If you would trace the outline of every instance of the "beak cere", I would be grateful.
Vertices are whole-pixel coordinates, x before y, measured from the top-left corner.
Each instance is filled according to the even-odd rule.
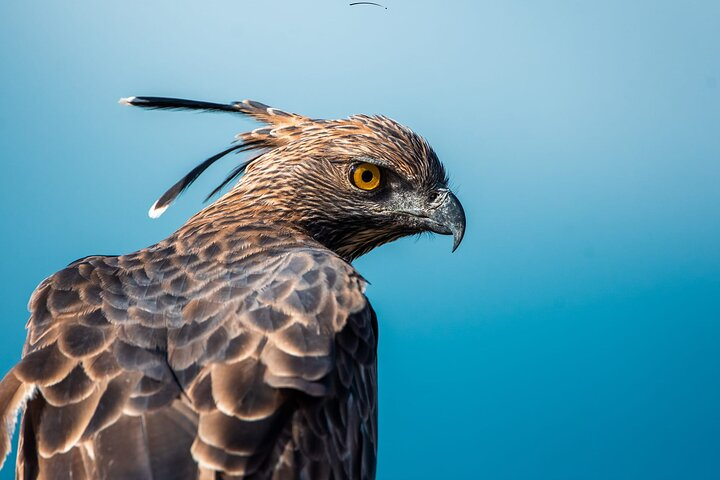
[[[430,211],[428,226],[433,232],[441,234],[453,235],[453,252],[458,248],[463,238],[465,230],[466,222],[464,210],[461,204],[457,198],[449,189],[442,202],[436,207]]]

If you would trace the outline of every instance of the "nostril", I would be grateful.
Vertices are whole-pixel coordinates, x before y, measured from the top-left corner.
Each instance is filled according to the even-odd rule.
[[[444,188],[440,188],[431,193],[430,199],[431,203],[436,203],[440,201],[447,194],[448,190]]]

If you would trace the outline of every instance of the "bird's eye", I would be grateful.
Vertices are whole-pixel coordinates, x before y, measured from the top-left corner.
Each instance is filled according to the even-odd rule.
[[[352,181],[355,186],[363,190],[370,191],[374,190],[379,187],[381,180],[381,173],[379,167],[370,163],[362,163],[355,166],[352,171],[351,174]]]

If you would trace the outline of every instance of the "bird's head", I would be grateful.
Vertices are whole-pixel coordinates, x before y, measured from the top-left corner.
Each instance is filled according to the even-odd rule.
[[[131,97],[122,103],[149,108],[219,110],[248,115],[268,125],[238,136],[236,145],[206,160],[167,191],[151,208],[150,215],[156,217],[209,166],[224,155],[233,151],[259,150],[258,154],[234,169],[227,178],[211,195],[244,173],[233,189],[207,209],[215,215],[246,210],[259,214],[265,212],[275,220],[301,229],[326,246],[347,259],[354,259],[375,247],[401,237],[429,231],[454,236],[454,251],[462,240],[465,228],[465,216],[461,204],[449,188],[445,169],[428,143],[409,129],[386,117],[357,115],[341,120],[318,120],[277,110],[252,101],[222,104],[152,97]]]

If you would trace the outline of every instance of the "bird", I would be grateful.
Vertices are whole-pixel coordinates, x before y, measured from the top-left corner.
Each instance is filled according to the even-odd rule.
[[[239,115],[260,122],[262,127],[237,135],[234,145],[198,165],[156,201],[148,214],[157,218],[208,167],[229,152],[250,152],[250,157],[234,168],[216,191],[233,182],[233,186],[162,241],[132,253],[114,256],[94,255],[79,259],[41,282],[30,298],[26,340],[21,357],[0,383],[0,463],[9,455],[13,430],[18,427],[16,474],[21,479],[251,479],[374,480],[378,445],[377,317],[366,295],[367,283],[351,262],[376,247],[402,237],[430,232],[453,236],[453,252],[463,239],[466,222],[463,206],[448,186],[447,172],[426,139],[386,116],[356,115],[336,120],[315,119],[247,100],[227,104],[160,97],[128,97],[120,103],[148,109],[217,111]]]

